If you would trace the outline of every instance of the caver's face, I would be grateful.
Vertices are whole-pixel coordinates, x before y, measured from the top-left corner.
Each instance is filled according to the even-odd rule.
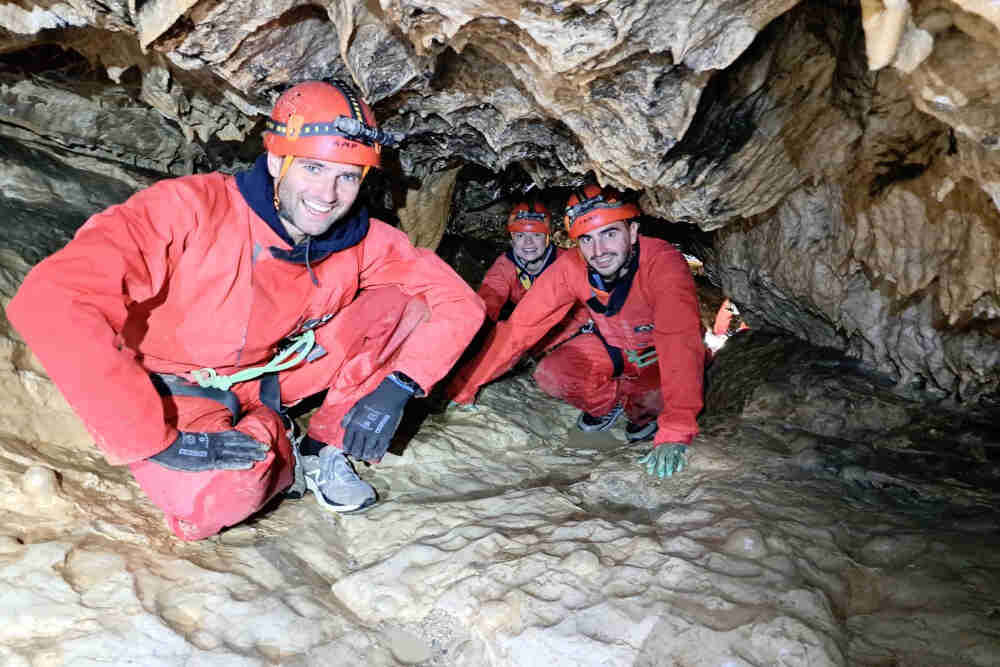
[[[605,279],[611,280],[617,277],[629,258],[630,249],[637,239],[639,226],[637,222],[617,221],[591,231],[578,237],[577,241],[581,253],[587,264]]]
[[[545,252],[547,235],[539,232],[514,232],[511,234],[512,240],[513,253],[516,257],[526,264],[539,260]]]
[[[323,234],[346,214],[357,198],[362,180],[363,168],[358,165],[326,161],[307,157],[296,157],[278,186],[279,206],[278,213],[286,230],[296,243],[308,236],[318,236]],[[268,153],[268,167],[272,177],[277,179],[284,158]]]

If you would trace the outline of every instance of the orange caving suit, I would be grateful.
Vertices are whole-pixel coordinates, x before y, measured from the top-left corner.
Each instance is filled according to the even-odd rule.
[[[234,428],[223,405],[201,397],[159,396],[148,373],[181,374],[208,366],[223,374],[269,362],[282,339],[315,326],[318,358],[280,373],[281,400],[286,406],[329,387],[324,403],[311,420],[309,433],[316,439],[340,446],[342,416],[394,369],[406,374],[427,391],[448,371],[483,321],[483,303],[445,263],[428,250],[414,248],[403,233],[369,216],[360,206],[345,228],[361,230],[351,246],[301,264],[287,259],[291,238],[276,231],[277,215],[269,202],[270,223],[258,213],[271,196],[263,155],[251,173],[259,184],[250,204],[238,178],[217,173],[165,180],[90,218],[67,246],[34,267],[7,309],[8,316],[94,437],[109,463],[129,465],[138,482],[164,512],[173,531],[184,540],[206,537],[253,514],[291,482],[293,459],[281,417],[261,402],[259,379],[234,385],[244,415]],[[210,432],[235,428],[272,447],[266,459],[247,470],[173,471],[147,459],[171,445],[179,430]]]
[[[486,310],[486,318],[495,323],[499,320],[501,311],[507,302],[517,305],[523,299],[529,288],[525,286],[519,274],[519,268],[511,257],[512,253],[508,251],[497,258],[484,277],[477,293],[483,300]],[[589,312],[581,305],[575,305],[561,323],[553,328],[535,348],[536,352],[540,353],[573,335],[589,321]],[[569,251],[565,249],[552,246],[555,257],[560,257]],[[549,264],[542,269],[543,272],[553,264]]]
[[[655,443],[690,443],[698,431],[696,417],[701,409],[705,356],[698,303],[693,279],[683,255],[665,241],[642,236],[637,269],[621,311],[609,317],[587,306],[598,333],[576,336],[545,357],[546,368],[540,364],[534,377],[544,391],[594,415],[606,414],[621,400],[628,418],[638,425],[659,419]],[[606,307],[607,295],[598,295],[588,281],[587,266],[577,251],[562,255],[536,281],[507,321],[497,324],[495,335],[463,374],[455,378],[449,392],[460,404],[472,402],[479,387],[507,371],[518,357],[561,320],[575,304],[585,304],[593,297]],[[645,356],[655,347],[657,362],[640,367],[635,353]]]

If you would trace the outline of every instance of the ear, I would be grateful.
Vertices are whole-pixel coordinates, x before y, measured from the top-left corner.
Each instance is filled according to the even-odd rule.
[[[639,222],[636,220],[632,220],[629,225],[630,237],[630,243],[634,245],[638,239],[639,227]]]
[[[277,178],[280,173],[281,166],[283,161],[283,157],[267,152],[267,162],[268,170],[272,178],[273,179]]]

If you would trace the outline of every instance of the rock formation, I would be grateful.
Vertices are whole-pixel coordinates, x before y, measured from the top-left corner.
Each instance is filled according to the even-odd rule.
[[[447,223],[461,236],[461,217],[448,222],[449,184],[516,169],[507,183],[551,188],[591,179],[640,192],[645,212],[662,220],[720,231],[720,262],[711,273],[759,326],[769,325],[846,350],[899,380],[964,402],[997,393],[996,346],[1000,303],[1000,272],[995,261],[1000,237],[1000,77],[997,72],[1000,25],[994,3],[941,0],[839,1],[750,0],[738,3],[629,2],[489,3],[396,2],[320,4],[152,2],[117,4],[7,5],[0,35],[0,139],[5,147],[7,244],[33,262],[60,245],[87,215],[155,178],[201,170],[244,168],[259,148],[260,121],[283,86],[305,78],[339,77],[356,83],[386,126],[408,135],[379,185],[410,235],[433,247]],[[37,240],[26,240],[23,222],[41,215],[48,223]],[[53,212],[51,188],[72,200]]]
[[[724,377],[748,376],[733,355],[714,386],[728,386],[729,403],[713,393],[693,475],[679,486],[643,484],[615,443],[579,444],[566,431],[567,409],[530,393],[536,391],[523,377],[500,386],[487,399],[485,429],[471,417],[449,413],[432,417],[389,470],[374,477],[390,497],[402,499],[353,523],[326,518],[305,503],[283,505],[258,521],[205,545],[180,546],[164,530],[154,509],[122,470],[101,459],[43,371],[0,320],[0,487],[7,518],[0,520],[0,663],[79,665],[135,649],[140,664],[994,664],[998,569],[986,547],[996,530],[984,509],[995,508],[997,440],[983,425],[1000,404],[1000,7],[989,0],[459,0],[16,2],[0,5],[0,304],[32,264],[62,246],[91,214],[160,178],[215,169],[244,170],[259,152],[262,122],[278,93],[308,77],[350,80],[374,107],[382,125],[407,135],[368,182],[366,196],[418,244],[437,247],[471,278],[503,237],[503,222],[512,199],[533,188],[558,205],[568,186],[591,180],[632,191],[647,213],[646,229],[667,236],[699,232],[698,253],[714,286],[732,299],[755,331],[768,331],[740,348],[765,380],[731,384]],[[503,412],[524,391],[538,404],[514,421]],[[949,410],[954,422],[919,420],[917,404]],[[952,455],[924,457],[916,428]],[[924,465],[952,482],[901,473]],[[862,414],[856,407],[876,394],[875,411]],[[930,643],[922,625],[944,638]]]

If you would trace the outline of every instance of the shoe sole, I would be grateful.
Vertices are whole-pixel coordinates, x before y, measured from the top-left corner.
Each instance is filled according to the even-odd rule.
[[[342,505],[330,502],[320,490],[317,482],[311,477],[306,475],[305,480],[307,489],[312,492],[317,502],[324,509],[339,514],[349,514],[358,513],[368,509],[377,502],[377,498],[373,498],[361,504]]]
[[[609,430],[614,424],[623,412],[623,407],[616,407],[616,408],[613,412],[613,416],[604,424],[593,426],[587,426],[582,421],[582,414],[577,420],[577,424],[578,429],[584,432],[599,432]]]
[[[635,443],[644,441],[653,437],[657,430],[657,426],[656,422],[655,421],[633,434],[626,432],[625,436],[628,443]]]

